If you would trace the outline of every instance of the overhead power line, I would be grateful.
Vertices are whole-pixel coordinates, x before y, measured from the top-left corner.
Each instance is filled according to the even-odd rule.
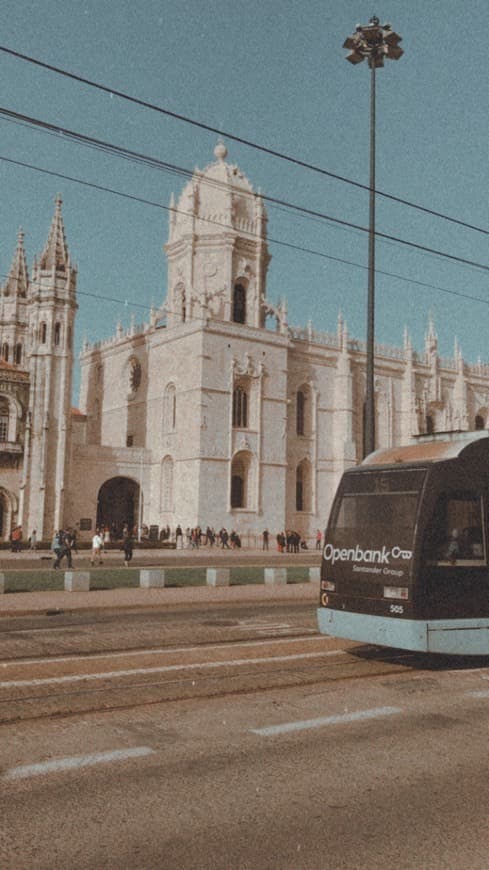
[[[213,133],[305,169],[342,182],[362,190],[369,191],[369,186],[344,176],[337,174],[284,153],[188,117],[180,113],[177,113],[151,102],[133,96],[117,89],[105,85],[56,66],[0,45],[0,51],[9,55],[88,86],[113,96],[116,96],[135,105],[151,110],[206,131]],[[484,234],[489,234],[489,230],[477,226],[429,208],[420,205],[380,190],[375,190],[376,195],[428,214]]]
[[[172,209],[168,206],[130,194],[60,173],[8,158],[0,155],[0,161],[19,166],[83,186],[166,211],[175,211],[188,217],[191,213],[182,210]],[[489,300],[459,291],[452,290],[397,274],[377,269],[376,274],[411,284],[484,304],[489,304]],[[272,244],[292,249],[299,252],[316,256],[367,271],[367,266],[292,243],[268,237],[267,241]],[[229,226],[205,217],[205,222],[229,229]],[[127,300],[119,300],[107,297],[97,296],[97,298],[104,298],[109,301],[127,305]],[[149,307],[136,303],[129,303],[135,307]],[[93,296],[94,294],[77,291],[82,295]]]
[[[84,135],[75,131],[8,110],[0,107],[0,114],[8,119],[30,124],[45,131],[59,135],[77,142],[126,159],[131,159],[149,166],[178,174],[190,178],[194,175],[191,170],[171,164],[145,154],[114,145],[106,141]],[[489,271],[489,266],[484,264],[413,242],[376,230],[376,237],[466,265]],[[365,233],[369,232],[368,228],[330,215],[273,197],[260,194],[263,200],[272,204],[281,206],[308,216],[321,219],[345,227]],[[214,179],[210,180],[202,179],[205,183],[215,186],[221,186],[219,182]],[[230,229],[229,225],[217,224]],[[246,194],[253,197],[257,194]]]

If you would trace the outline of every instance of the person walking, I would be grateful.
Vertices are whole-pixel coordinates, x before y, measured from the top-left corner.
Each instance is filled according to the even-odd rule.
[[[37,546],[37,533],[36,529],[34,529],[31,534],[31,535],[29,539],[29,550],[31,551],[35,551]]]
[[[263,532],[262,535],[263,542],[262,547],[262,549],[268,551],[269,549],[269,531],[267,527]]]
[[[60,531],[55,530],[53,535],[52,544],[52,551],[54,555],[53,566],[54,570],[55,569],[59,568],[62,551],[62,541]]]
[[[123,538],[124,564],[127,568],[132,560],[133,554],[133,540],[132,536],[129,532],[129,530],[127,530]]]
[[[103,538],[98,529],[92,539],[92,550],[90,562],[93,566],[98,558],[99,564],[103,564],[102,556],[103,546]]]
[[[321,550],[322,534],[321,530],[317,529],[316,534],[316,550]]]

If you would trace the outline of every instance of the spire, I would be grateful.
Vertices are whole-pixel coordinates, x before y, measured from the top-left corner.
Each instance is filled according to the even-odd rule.
[[[2,288],[3,295],[12,297],[16,296],[21,297],[25,297],[27,292],[29,281],[24,244],[24,234],[21,227],[18,232],[17,241],[17,245],[8,277]]]
[[[43,252],[40,258],[39,267],[41,271],[47,271],[51,270],[62,271],[68,271],[70,264],[70,259],[65,237],[64,226],[62,214],[62,199],[58,193],[55,203],[55,211],[51,225],[47,242]]]

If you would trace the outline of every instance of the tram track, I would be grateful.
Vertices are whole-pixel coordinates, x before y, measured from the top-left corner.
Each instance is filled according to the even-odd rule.
[[[339,648],[315,650],[310,653],[294,653],[287,642],[273,638],[266,641],[244,641],[228,644],[206,644],[208,653],[212,647],[216,655],[208,659],[149,667],[85,673],[79,669],[86,662],[94,663],[94,656],[68,657],[69,662],[77,664],[75,672],[40,676],[22,679],[3,680],[0,684],[0,725],[14,722],[126,709],[175,701],[253,693],[301,685],[328,685],[340,681],[405,673],[410,667],[405,654],[359,658],[354,652]],[[219,655],[225,647],[232,652],[239,647],[250,652],[254,649],[257,655],[248,659],[232,657],[220,660]],[[41,661],[16,663],[15,668],[29,666],[36,669],[60,665],[61,661],[48,657]],[[132,651],[118,654],[103,654],[98,657],[109,662],[117,656],[131,659]],[[271,655],[277,643],[286,647],[283,656]],[[189,646],[171,650],[174,656],[189,650]],[[141,655],[160,655],[157,650],[141,650]],[[315,639],[316,643],[324,643],[325,639]],[[161,655],[169,654],[170,650],[162,650]],[[2,678],[8,676],[2,667]],[[202,651],[194,645],[191,649]]]

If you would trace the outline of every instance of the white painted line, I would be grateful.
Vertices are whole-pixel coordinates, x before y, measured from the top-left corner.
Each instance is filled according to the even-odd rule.
[[[69,675],[58,677],[39,678],[28,680],[16,680],[0,682],[0,689],[58,684],[94,680],[103,680],[126,676],[137,676],[151,674],[199,669],[200,670],[268,663],[289,662],[305,659],[318,658],[343,654],[341,650],[298,654],[296,655],[276,656],[208,662],[202,662],[154,667],[95,673]]]
[[[402,712],[401,708],[391,707],[383,707],[355,712],[287,723],[255,729],[249,729],[254,733],[263,736],[274,736],[280,734],[309,729],[322,727],[328,725],[343,724],[365,720],[373,719],[400,713]]]
[[[2,779],[11,781],[29,778],[36,776],[76,769],[130,759],[154,754],[154,750],[148,747],[143,746],[135,748],[96,753],[82,756],[62,758],[50,761],[15,767],[7,770]]]
[[[23,659],[19,661],[12,659],[0,663],[1,668],[29,666],[35,664],[52,664],[84,660],[95,661],[99,659],[103,659],[158,655],[202,651],[211,651],[217,649],[228,649],[242,647],[262,646],[272,644],[283,643],[283,639],[257,640],[252,639],[212,645],[201,645],[190,647],[173,647],[141,649],[133,650],[129,649],[123,652],[113,652],[109,651],[95,654],[65,656],[61,657],[48,657],[33,659]],[[324,641],[325,637],[318,634],[313,628],[316,637],[290,637],[289,643],[303,643]]]
[[[475,691],[467,692],[466,695],[470,697],[479,698],[488,698],[489,696],[489,690],[478,690],[480,691]]]

